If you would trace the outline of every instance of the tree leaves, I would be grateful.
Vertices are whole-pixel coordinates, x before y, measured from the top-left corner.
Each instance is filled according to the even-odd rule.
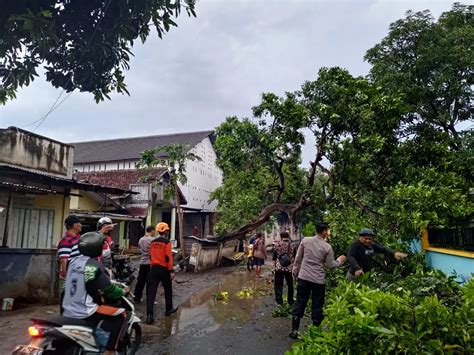
[[[46,78],[54,87],[63,88],[67,93],[76,90],[93,93],[96,102],[110,98],[111,92],[128,93],[122,70],[128,70],[134,41],[139,38],[144,43],[150,33],[150,23],[154,25],[160,38],[173,27],[178,26],[173,19],[179,16],[181,6],[185,7],[189,16],[195,16],[195,1],[189,0],[183,3],[178,0],[167,1],[153,0],[130,1],[126,0],[106,0],[72,1],[45,0],[38,2],[15,1],[4,4],[0,16],[0,56],[3,60],[7,74],[0,77],[3,86],[0,90],[0,103],[4,104],[15,97],[16,91],[21,87],[29,85],[36,75],[36,69],[43,64],[46,69]]]

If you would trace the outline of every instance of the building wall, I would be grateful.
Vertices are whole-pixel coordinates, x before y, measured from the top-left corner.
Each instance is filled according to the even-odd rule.
[[[186,185],[180,187],[188,202],[186,207],[199,209],[205,211],[211,212],[215,211],[216,205],[215,201],[209,203],[210,196],[213,191],[222,184],[223,175],[222,171],[218,168],[216,163],[217,157],[215,151],[209,138],[206,138],[194,147],[191,152],[199,156],[202,160],[200,161],[188,161],[186,164],[186,173],[188,181]]]
[[[2,153],[0,156],[0,163],[4,163],[47,173],[53,175],[71,178],[72,174],[74,147],[29,132],[14,128],[7,129],[0,129],[0,150]]]
[[[139,160],[125,160],[123,161],[115,161],[103,163],[95,163],[75,164],[73,168],[79,172],[101,171],[112,170],[131,170],[136,169],[136,164]]]
[[[213,191],[222,184],[223,174],[216,164],[217,157],[215,151],[209,138],[207,137],[190,150],[203,160],[199,161],[188,161],[186,164],[186,175],[189,183],[179,186],[187,200],[187,207],[202,210],[208,212],[214,212],[216,207],[216,202],[209,203],[210,196]],[[75,164],[74,169],[80,172],[135,169],[138,160],[129,160],[125,161],[114,161],[105,163]]]
[[[431,251],[427,251],[426,256],[427,264],[431,267],[438,269],[444,272],[449,275],[456,274],[458,281],[465,282],[471,278],[474,273],[474,257],[466,257],[435,252]]]
[[[457,281],[461,282],[465,282],[473,276],[474,272],[474,253],[440,248],[433,248],[427,245],[427,233],[425,229],[423,233],[422,241],[418,240],[413,241],[411,245],[411,250],[414,252],[419,252],[424,251],[425,255],[425,259],[428,266],[442,271],[449,275],[457,275]]]
[[[86,194],[75,189],[74,193],[77,194],[81,194],[81,197],[77,196],[71,196],[70,199],[70,205],[69,205],[71,210],[93,211],[95,211],[99,210],[100,206],[100,204],[96,201],[91,198]]]
[[[0,298],[11,297],[16,299],[16,302],[52,304],[57,300],[57,271],[56,250],[0,248],[0,282]]]
[[[8,226],[8,231],[7,246],[12,247],[49,248],[56,248],[57,244],[64,233],[63,222],[69,211],[69,198],[62,195],[23,195],[13,194]],[[0,236],[0,240],[3,240],[4,226],[6,211],[4,210],[0,216]],[[0,193],[0,205],[6,205],[7,197],[6,193]],[[23,238],[28,237],[28,240]]]
[[[52,247],[55,248],[65,231],[64,223],[64,219],[68,216],[69,212],[69,201],[70,197],[66,197],[61,195],[41,195],[35,197],[35,206],[38,208],[43,208],[50,209],[54,210],[54,216],[53,239],[53,243]]]

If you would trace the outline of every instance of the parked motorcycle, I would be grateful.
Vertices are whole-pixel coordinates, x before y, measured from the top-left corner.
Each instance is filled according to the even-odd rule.
[[[85,320],[71,318],[59,316],[49,319],[32,319],[34,324],[28,328],[31,339],[29,345],[20,345],[16,347],[12,354],[15,355],[56,355],[63,354],[74,355],[97,354],[101,353],[97,339],[99,331],[94,328]],[[136,354],[141,342],[142,332],[140,325],[141,321],[136,315],[133,303],[124,295],[121,299],[121,307],[127,310],[127,330],[119,341],[118,352],[124,355]]]
[[[127,256],[114,256],[113,261],[113,277],[116,281],[124,283],[130,285],[135,278],[134,271],[135,273],[135,268],[133,267],[129,257]]]

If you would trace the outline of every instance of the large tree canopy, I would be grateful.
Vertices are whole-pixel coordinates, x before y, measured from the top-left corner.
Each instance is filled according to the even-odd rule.
[[[474,214],[474,206],[468,192],[473,183],[473,131],[465,122],[472,119],[472,75],[473,71],[472,48],[472,8],[456,4],[436,22],[428,12],[407,13],[407,17],[391,25],[389,35],[366,53],[373,69],[368,77],[354,77],[346,70],[339,68],[322,68],[316,80],[303,83],[301,90],[279,97],[273,94],[264,94],[260,105],[254,108],[254,119],[230,118],[217,129],[217,146],[219,165],[224,169],[224,185],[214,195],[219,201],[222,227],[230,217],[229,201],[238,200],[232,213],[234,218],[226,227],[233,226],[238,219],[244,226],[226,234],[223,238],[234,238],[259,226],[278,210],[288,213],[293,222],[297,213],[309,208],[316,209],[332,222],[336,232],[352,237],[356,229],[370,224],[386,235],[409,238],[417,235],[419,230],[430,223],[444,225],[465,220]],[[304,170],[298,167],[305,130],[314,133],[316,144],[313,161]],[[288,174],[299,170],[298,179]],[[291,193],[286,193],[287,186],[294,186]],[[252,200],[246,199],[251,190]]]
[[[123,72],[128,69],[133,45],[136,40],[145,41],[154,26],[160,38],[176,24],[173,19],[177,17],[183,6],[189,15],[195,16],[194,8],[195,0],[68,0],[2,0],[0,15],[0,63],[1,71],[0,104],[13,98],[20,87],[29,85],[35,78],[39,66],[44,65],[47,80],[56,88],[63,88],[67,93],[76,90],[93,93],[96,101],[101,101],[113,91],[127,93]]]

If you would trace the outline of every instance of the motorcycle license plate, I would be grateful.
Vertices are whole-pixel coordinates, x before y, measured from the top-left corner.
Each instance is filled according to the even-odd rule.
[[[30,346],[22,345],[20,345],[16,347],[13,352],[13,355],[42,355],[43,353],[43,349]]]

